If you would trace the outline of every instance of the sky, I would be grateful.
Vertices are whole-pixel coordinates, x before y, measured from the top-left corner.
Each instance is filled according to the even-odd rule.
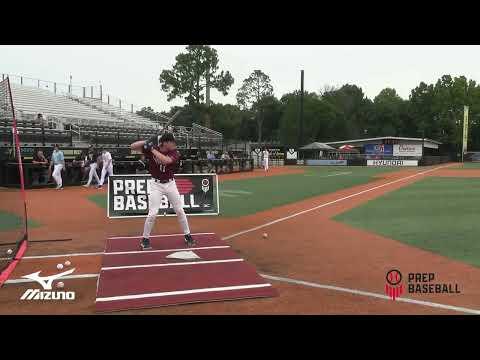
[[[472,45],[464,46],[386,45],[331,45],[327,46],[289,45],[210,45],[219,51],[219,70],[229,70],[235,81],[226,97],[212,89],[211,96],[214,102],[235,104],[237,90],[253,70],[260,69],[271,77],[275,96],[280,97],[284,94],[300,88],[300,70],[305,70],[305,90],[317,92],[327,85],[340,86],[347,83],[361,87],[366,96],[372,99],[385,87],[395,88],[402,98],[407,99],[411,90],[421,82],[433,83],[444,74],[455,76],[463,75],[480,83],[480,46]],[[184,99],[167,102],[167,94],[162,92],[158,78],[162,70],[171,68],[175,61],[175,56],[184,50],[186,45],[121,46],[117,45],[31,46],[0,46],[0,73],[12,74],[56,82],[68,83],[71,74],[73,84],[85,86],[102,84],[104,94],[109,94],[138,107],[150,106],[157,111],[168,111],[171,106],[184,104]]]

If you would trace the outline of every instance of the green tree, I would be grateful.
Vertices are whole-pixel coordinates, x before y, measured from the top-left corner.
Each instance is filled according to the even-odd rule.
[[[261,100],[263,112],[262,137],[264,141],[272,141],[270,142],[278,141],[279,137],[279,130],[280,120],[282,115],[283,109],[281,102],[277,98],[273,96],[266,96]]]
[[[477,114],[480,110],[480,90],[475,81],[469,80],[463,76],[453,78],[449,75],[444,75],[434,84],[428,85],[422,81],[416,88],[412,90],[410,97],[410,110],[411,116],[415,118],[418,129],[418,133],[425,132],[425,136],[440,141],[453,150],[458,151],[462,140],[463,126],[463,109],[464,105],[470,105],[470,114]],[[473,132],[470,136],[475,136]]]
[[[337,140],[339,139],[335,126],[341,123],[335,121],[338,119],[338,113],[332,104],[324,100],[315,93],[304,92],[304,122],[305,144],[315,141],[320,141]],[[283,110],[280,121],[279,138],[282,143],[288,145],[296,144],[298,137],[298,127],[300,103],[300,92],[296,91],[285,95],[280,100],[283,106]]]
[[[351,139],[362,137],[365,133],[368,123],[368,115],[372,105],[371,101],[366,98],[361,88],[355,85],[345,84],[340,89],[323,92],[322,99],[332,105],[336,114],[334,127],[338,138]]]
[[[241,125],[242,121],[242,112],[238,106],[229,104],[212,104],[209,109],[209,111],[211,118],[211,128],[217,131],[222,133],[225,139],[238,139],[240,135],[239,129]]]
[[[203,93],[206,88],[215,89],[226,96],[234,80],[229,71],[219,71],[219,60],[217,52],[214,48],[204,45],[188,45],[185,53],[181,53],[176,56],[176,62],[171,70],[163,70],[160,75],[159,79],[161,84],[162,90],[168,93],[167,100],[170,101],[178,97],[185,97],[188,104],[198,104],[204,101],[205,97]]]
[[[407,134],[401,133],[404,131],[403,122],[405,113],[404,100],[397,94],[395,89],[389,88],[385,88],[373,99],[374,108],[373,123],[371,124],[370,131],[371,129],[370,135],[375,136],[404,136]]]
[[[260,70],[254,70],[247,79],[244,80],[242,85],[237,94],[237,101],[240,107],[244,110],[249,110],[254,113],[257,124],[257,141],[262,142],[262,131],[264,116],[264,109],[267,101],[267,98],[273,96],[273,88],[269,76],[264,73]]]

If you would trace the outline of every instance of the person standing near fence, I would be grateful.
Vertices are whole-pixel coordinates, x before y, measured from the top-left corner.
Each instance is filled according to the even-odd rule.
[[[269,168],[269,153],[266,147],[264,147],[264,149],[262,153],[263,155],[263,164],[265,172],[268,172]]]
[[[212,172],[213,172],[214,165],[213,162],[215,160],[215,156],[212,150],[207,150],[207,154],[208,168],[207,172],[211,173]]]
[[[103,164],[100,181],[98,188],[102,188],[102,187],[104,183],[107,172],[109,176],[113,175],[113,162],[111,154],[106,149],[102,149],[102,160]]]
[[[98,186],[100,184],[100,180],[98,176],[97,171],[98,165],[100,161],[100,156],[93,146],[91,144],[88,150],[87,161],[86,169],[88,166],[89,170],[89,175],[88,182],[84,185],[83,186],[87,188],[91,185],[93,179],[94,177]]]
[[[50,171],[52,171],[52,176],[56,183],[57,184],[56,189],[59,190],[63,189],[63,184],[62,179],[61,172],[65,170],[65,163],[64,156],[63,152],[59,150],[59,145],[55,144],[53,153],[52,154],[50,165]]]
[[[32,164],[36,165],[36,166],[33,172],[34,177],[33,178],[33,184],[35,185],[39,183],[40,183],[40,177],[46,178],[42,181],[46,184],[48,182],[48,178],[46,176],[47,169],[49,164],[42,150],[37,150],[33,156]]]

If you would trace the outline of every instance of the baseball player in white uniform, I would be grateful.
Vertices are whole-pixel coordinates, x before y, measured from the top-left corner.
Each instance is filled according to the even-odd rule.
[[[103,186],[107,172],[109,176],[113,175],[113,165],[111,153],[104,149],[103,148],[101,157],[102,157],[103,166],[101,174],[100,182],[98,187],[100,188]]]
[[[263,151],[262,150],[263,158],[263,163],[265,172],[267,172],[269,169],[269,153],[267,149],[265,147]]]
[[[62,169],[64,172],[65,168],[65,163],[64,156],[63,152],[59,150],[59,146],[57,143],[54,147],[54,151],[53,151],[51,159],[50,168],[51,170],[53,168],[52,176],[54,179],[57,185],[56,189],[59,190],[63,189],[63,185],[61,173]]]
[[[143,250],[151,249],[149,238],[155,222],[162,200],[163,195],[166,195],[176,214],[179,223],[183,231],[186,245],[191,246],[195,245],[195,240],[191,237],[188,221],[182,205],[181,198],[174,179],[174,174],[178,167],[180,155],[176,148],[176,144],[175,139],[172,133],[165,133],[160,136],[155,136],[146,141],[138,141],[130,145],[132,150],[142,151],[145,156],[149,161],[149,171],[152,177],[151,190],[148,199],[149,212],[144,225],[143,238],[140,245]]]
[[[100,161],[100,157],[98,153],[92,148],[94,147],[90,147],[87,157],[86,161],[89,168],[89,173],[88,182],[84,185],[83,186],[88,188],[91,184],[94,177],[98,186],[100,184],[100,180],[97,174],[97,170],[98,164]]]

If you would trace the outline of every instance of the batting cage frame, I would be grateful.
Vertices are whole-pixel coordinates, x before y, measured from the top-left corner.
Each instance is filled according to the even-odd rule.
[[[13,147],[12,152],[18,165],[20,184],[20,199],[16,200],[22,208],[20,217],[22,221],[21,228],[17,235],[17,239],[0,239],[0,250],[3,250],[0,256],[0,287],[3,285],[13,272],[18,263],[24,255],[27,249],[28,239],[28,225],[27,204],[25,188],[24,176],[19,134],[18,131],[16,113],[13,101],[9,77],[0,82],[0,116],[2,120],[11,121]]]

